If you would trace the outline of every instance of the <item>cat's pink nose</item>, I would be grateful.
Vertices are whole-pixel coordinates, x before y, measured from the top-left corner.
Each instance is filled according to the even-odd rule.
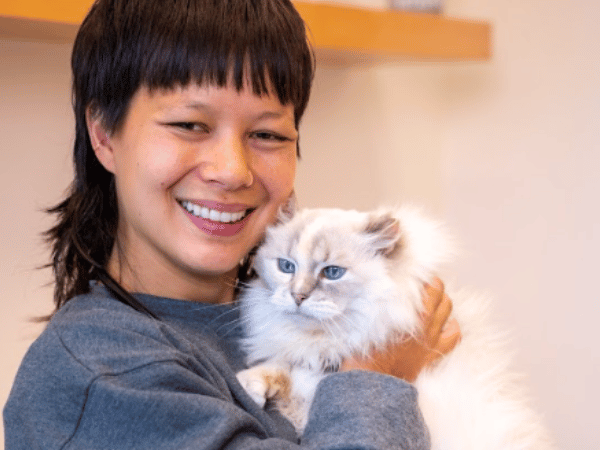
[[[305,293],[292,293],[292,297],[293,297],[297,306],[300,306],[302,302],[303,302],[307,299],[309,295]]]

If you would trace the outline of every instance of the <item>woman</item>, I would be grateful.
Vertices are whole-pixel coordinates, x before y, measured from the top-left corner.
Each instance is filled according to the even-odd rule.
[[[400,378],[412,380],[422,367],[452,348],[461,333],[452,327],[442,334],[451,306],[439,280],[425,290],[424,340],[383,350],[367,360],[346,361],[341,371],[326,378],[318,388],[310,423],[301,439],[276,411],[259,409],[240,386],[234,374],[245,367],[239,344],[238,311],[235,306],[236,280],[245,274],[243,263],[279,210],[292,197],[298,144],[298,126],[308,100],[314,65],[301,18],[288,0],[97,0],[84,21],[75,41],[72,60],[74,109],[76,118],[75,179],[67,198],[51,211],[58,215],[58,224],[47,233],[53,248],[56,311],[24,359],[4,412],[6,449],[56,448],[149,449],[390,448],[428,449],[428,435],[417,407],[415,389]]]

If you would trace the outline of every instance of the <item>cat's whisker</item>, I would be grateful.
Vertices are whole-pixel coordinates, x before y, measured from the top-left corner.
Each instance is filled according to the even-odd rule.
[[[224,327],[228,330],[223,334],[220,335],[222,336],[227,336],[233,332],[239,329],[239,325],[244,323],[246,319],[242,318],[237,318],[225,323],[224,323],[215,330],[218,334]]]
[[[338,331],[338,333],[333,332],[329,333],[337,340],[338,340],[342,339],[345,335],[346,334],[345,330],[339,320],[335,320],[333,321],[329,321],[328,324],[331,331],[331,325],[335,325]],[[346,321],[348,320],[345,316],[341,316],[342,320]]]
[[[341,315],[340,318],[345,324],[347,328],[343,328],[341,323],[338,322],[337,324],[344,334],[347,334],[349,331],[357,329],[357,327],[352,318],[346,315]]]
[[[347,353],[348,342],[346,338],[347,334],[341,323],[337,320],[332,321],[327,321],[325,325],[330,336],[333,340],[333,347],[339,349],[343,349],[340,353],[344,354]],[[342,320],[349,320],[345,316],[341,316]],[[334,325],[338,329],[334,331]]]
[[[228,305],[229,307],[227,310],[216,316],[213,320],[217,322],[223,321],[221,320],[228,315],[232,314],[236,314],[237,316],[228,321],[225,322],[218,327],[215,331],[218,333],[224,328],[226,328],[229,330],[221,336],[226,336],[232,332],[237,329],[237,325],[245,320],[239,313],[240,309],[241,309],[239,303],[236,301],[226,303],[214,306]]]
[[[253,328],[253,333],[256,334],[260,334],[264,332],[268,332],[274,328],[274,319],[269,319],[268,321],[264,321],[259,324],[253,321],[252,324]]]
[[[236,287],[247,288],[253,285],[250,282],[246,281],[238,280],[237,282],[233,284],[233,287]]]

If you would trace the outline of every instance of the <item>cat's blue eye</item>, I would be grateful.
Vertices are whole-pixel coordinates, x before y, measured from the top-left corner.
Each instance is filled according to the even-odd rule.
[[[339,266],[331,265],[332,266],[327,266],[321,270],[324,277],[330,280],[337,280],[341,278],[345,273],[347,269]]]
[[[278,258],[278,264],[279,270],[285,273],[293,274],[295,271],[295,264],[292,262],[286,259],[282,258]]]

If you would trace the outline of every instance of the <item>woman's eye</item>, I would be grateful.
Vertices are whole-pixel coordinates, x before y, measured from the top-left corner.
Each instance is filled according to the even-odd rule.
[[[175,122],[168,124],[171,126],[185,131],[196,132],[208,132],[208,127],[202,123],[194,122]]]
[[[282,258],[278,258],[278,266],[280,271],[284,273],[293,274],[295,271],[295,264],[292,262],[286,259]]]
[[[339,279],[345,274],[346,270],[347,269],[339,266],[332,265],[326,267],[322,269],[322,273],[324,277],[330,280],[335,280]]]
[[[281,135],[277,133],[266,131],[258,131],[251,134],[251,136],[260,140],[274,142],[281,142],[292,141],[288,137]]]

